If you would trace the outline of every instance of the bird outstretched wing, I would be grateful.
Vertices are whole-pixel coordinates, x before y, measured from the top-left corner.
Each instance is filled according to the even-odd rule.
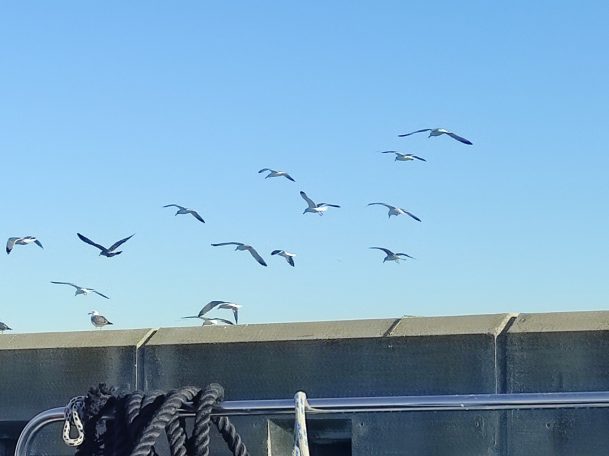
[[[76,285],[72,283],[66,282],[54,281],[50,281],[50,283],[55,284],[59,284],[68,285],[78,289],[79,287]]]
[[[380,247],[370,247],[370,249],[377,249],[382,251],[386,253],[386,255],[393,255],[393,252],[388,249]]]
[[[472,145],[474,144],[470,141],[454,133],[450,132],[449,132],[445,134],[447,134],[454,139],[468,145]]]
[[[106,248],[94,242],[83,235],[79,233],[77,233],[77,235],[82,241],[99,249],[103,251],[106,251]]]
[[[369,203],[368,206],[375,205],[381,205],[386,207],[386,208],[390,209],[394,208],[394,207],[388,204],[380,202],[372,202],[374,203]]]
[[[111,246],[109,246],[111,247],[107,250],[112,251],[116,249],[121,245],[130,239],[136,234],[134,232],[134,234],[118,241]]]
[[[422,129],[408,133],[404,134],[397,135],[400,137],[404,137],[409,136],[413,134],[430,131],[433,129]]]
[[[109,297],[101,293],[96,290],[91,290],[91,291],[104,298],[109,299],[110,299]]]
[[[185,207],[175,204],[167,204],[169,205],[164,205],[163,208],[172,207],[174,207],[178,208],[182,210],[186,209]]]
[[[225,242],[223,243],[212,243],[211,246],[217,246],[234,245],[241,246],[245,244],[238,242]]]
[[[267,266],[267,264],[264,260],[253,247],[249,246],[247,249],[257,262],[263,266]]]
[[[190,212],[192,216],[198,220],[203,223],[205,223],[204,219],[201,217],[197,211],[191,210]]]
[[[421,219],[416,216],[410,212],[403,209],[402,209],[405,213],[415,220],[421,222]]]
[[[197,317],[199,318],[201,317],[216,307],[227,302],[218,300],[213,300],[215,301],[211,301],[204,306],[199,313]]]
[[[300,191],[300,195],[307,203],[310,209],[311,208],[316,208],[317,206],[317,205],[314,201],[310,199],[304,191]]]

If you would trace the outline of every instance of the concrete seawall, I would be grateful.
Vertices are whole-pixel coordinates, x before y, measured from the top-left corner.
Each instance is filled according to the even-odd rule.
[[[177,386],[222,383],[228,400],[290,398],[299,389],[314,397],[586,391],[609,390],[609,312],[564,313],[415,318],[214,327],[172,328],[37,334],[3,334],[0,339],[0,454],[8,454],[22,426],[39,411],[65,404],[71,397],[85,393],[90,386],[104,382],[128,389],[169,389]],[[609,450],[609,409],[519,411],[362,413],[330,419],[314,418],[311,433],[323,449],[324,439],[336,442],[345,451],[348,440],[353,455],[601,455]],[[254,455],[280,455],[289,444],[289,420],[285,417],[242,417],[235,421]],[[336,448],[332,454],[350,454]]]

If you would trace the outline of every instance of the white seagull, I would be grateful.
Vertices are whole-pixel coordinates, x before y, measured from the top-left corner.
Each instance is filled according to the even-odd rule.
[[[108,248],[106,248],[92,241],[83,235],[77,232],[77,235],[82,241],[99,249],[100,249],[100,256],[112,257],[118,255],[122,253],[122,251],[115,252],[118,247],[127,241],[134,236],[134,234],[126,238],[122,239],[118,241]]]
[[[163,208],[171,207],[175,207],[179,209],[178,210],[175,215],[179,215],[190,214],[195,218],[200,221],[200,222],[205,223],[204,219],[200,216],[198,212],[192,209],[187,208],[176,204],[167,204],[169,205],[164,205]]]
[[[67,285],[71,286],[75,288],[75,296],[77,296],[81,294],[83,295],[87,295],[91,293],[94,293],[104,298],[109,299],[111,299],[109,297],[101,293],[96,290],[91,288],[81,287],[75,284],[67,282],[52,281],[49,283],[56,284]]]
[[[454,133],[442,128],[435,128],[433,129],[422,129],[408,133],[397,135],[400,137],[405,137],[414,134],[422,132],[430,132],[429,137],[435,136],[439,136],[445,134],[460,142],[468,145],[472,145],[472,142]]]
[[[378,202],[372,202],[374,203],[369,203],[368,206],[375,205],[380,205],[384,206],[389,209],[388,216],[389,218],[393,215],[397,216],[406,214],[407,215],[408,215],[415,220],[416,220],[420,222],[422,221],[416,216],[410,212],[404,209],[384,203]]]
[[[395,161],[412,161],[414,160],[427,161],[423,158],[409,153],[405,154],[390,150],[391,151],[382,151],[381,153],[385,154],[387,153],[391,153],[395,154]]]
[[[203,322],[202,326],[217,325],[221,324],[221,323],[229,325],[235,325],[230,321],[225,319],[219,318],[212,318],[202,317]]]
[[[227,309],[232,310],[234,315],[235,323],[238,324],[238,313],[242,305],[230,302],[218,300],[214,300],[205,305],[201,310],[196,316],[187,316],[182,318],[198,318],[202,319],[204,315],[216,307],[220,309]]]
[[[101,328],[106,325],[113,325],[113,323],[111,322],[105,317],[95,310],[92,310],[92,311],[88,313],[91,317],[90,319],[92,324],[97,328]]]
[[[43,246],[37,238],[33,236],[25,236],[23,237],[12,237],[8,238],[6,246],[6,251],[9,255],[13,249],[15,245],[25,245],[33,243],[37,244],[41,249]]]
[[[287,172],[283,171],[279,171],[267,168],[264,168],[260,170],[259,169],[258,173],[268,172],[270,173],[265,176],[265,179],[269,178],[278,177],[284,177],[288,179],[293,182],[295,182],[295,181]]]
[[[304,211],[303,214],[308,213],[306,212],[315,213],[322,215],[330,207],[340,208],[340,206],[332,204],[324,203],[316,203],[308,197],[304,191],[300,191],[301,197],[307,202],[308,206]]]
[[[3,332],[8,330],[12,330],[12,328],[11,328],[3,322],[0,322],[0,333],[4,333]]]
[[[271,255],[278,255],[284,257],[289,264],[293,267],[295,266],[294,261],[295,254],[288,252],[284,250],[275,250],[271,252]]]
[[[396,261],[394,262],[399,263],[400,259],[404,259],[401,257],[405,257],[413,259],[415,258],[405,253],[395,253],[388,249],[380,247],[370,247],[370,249],[377,249],[383,251],[386,255],[386,256],[383,261],[383,262],[392,261]]]
[[[249,252],[257,262],[263,266],[268,266],[264,260],[252,246],[243,243],[237,242],[226,242],[224,243],[215,243],[217,244],[212,243],[211,246],[215,246],[236,245],[235,251],[249,251]]]

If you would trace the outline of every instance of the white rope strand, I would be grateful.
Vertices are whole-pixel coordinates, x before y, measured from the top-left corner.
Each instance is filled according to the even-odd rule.
[[[300,391],[294,396],[295,404],[295,423],[294,432],[295,438],[292,456],[310,456],[309,453],[308,441],[306,425],[306,416],[305,412],[308,405],[306,394]]]

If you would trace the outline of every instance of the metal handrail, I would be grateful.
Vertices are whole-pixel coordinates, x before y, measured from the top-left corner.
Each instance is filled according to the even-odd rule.
[[[609,408],[609,391],[593,392],[528,393],[500,394],[405,396],[357,397],[339,398],[308,398],[310,409],[306,412],[310,414],[359,413],[409,411],[461,411],[537,409]],[[212,411],[212,415],[231,416],[294,414],[294,399],[280,399],[278,400],[258,400],[226,401]],[[21,433],[15,449],[15,456],[27,456],[32,441],[37,433],[46,425],[64,420],[64,407],[57,407],[40,413],[30,420]],[[183,409],[180,414],[186,417],[195,415],[190,409]]]

